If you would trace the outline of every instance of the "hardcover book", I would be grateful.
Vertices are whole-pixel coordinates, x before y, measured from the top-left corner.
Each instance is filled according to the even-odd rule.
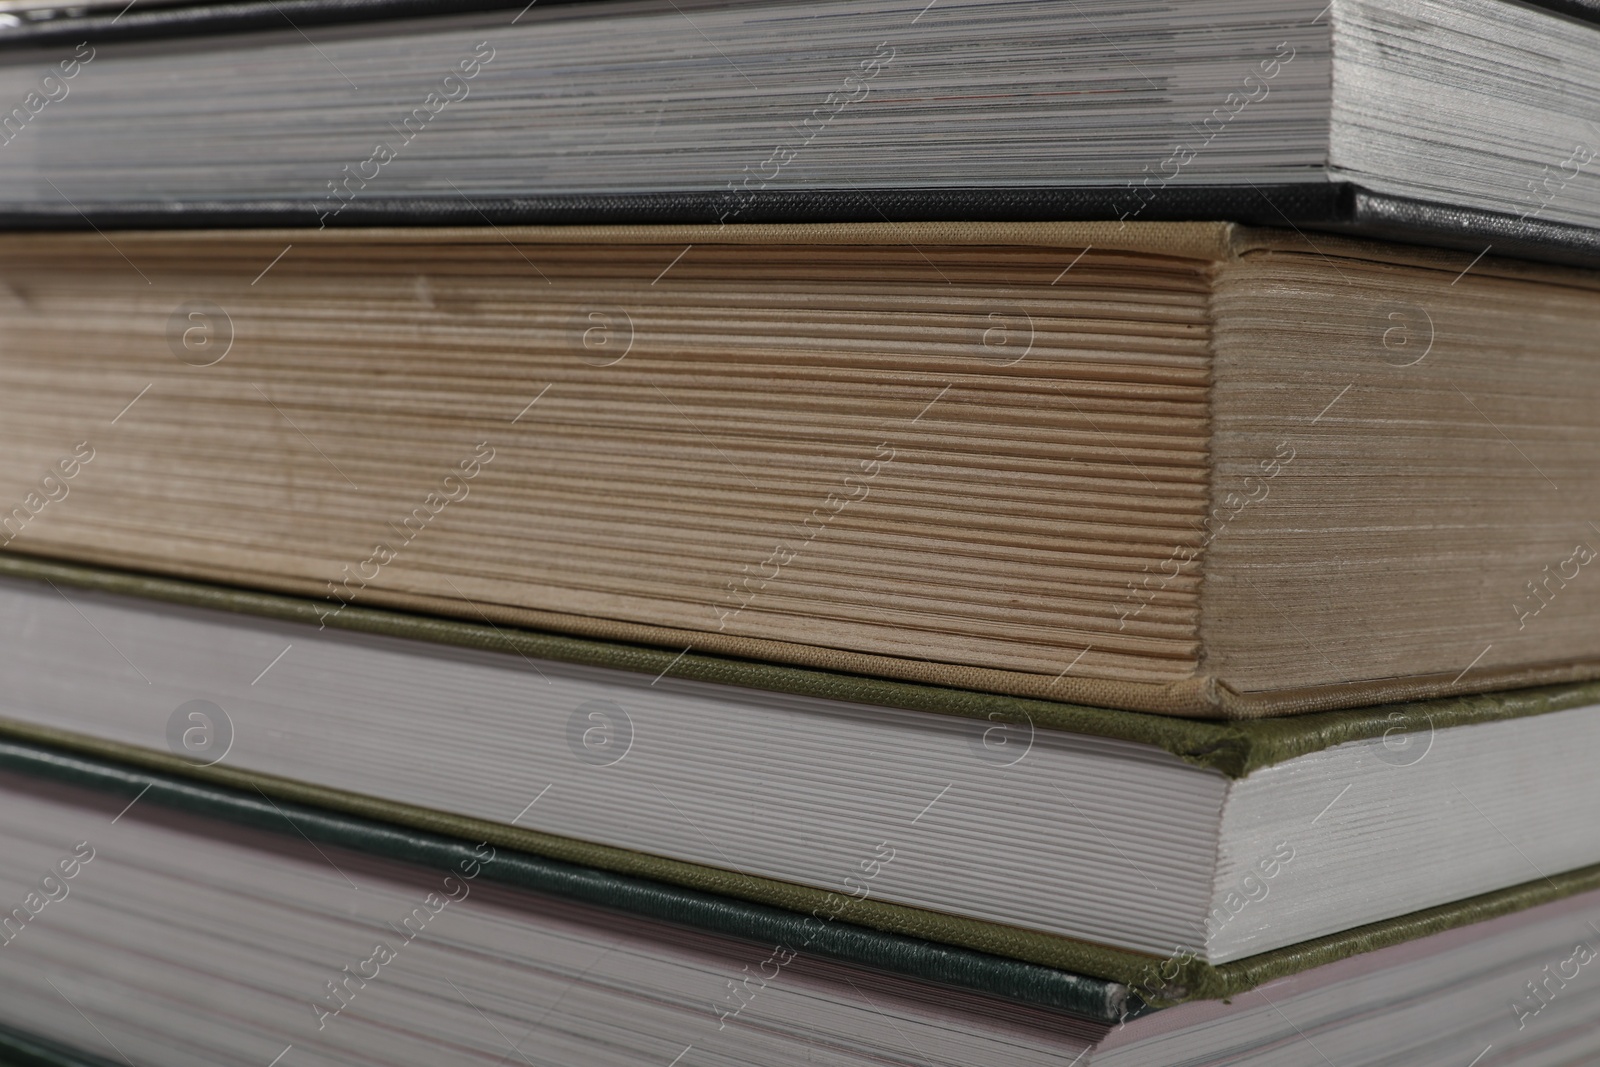
[[[1600,488],[1587,457],[1600,443],[1591,337],[1600,276],[1577,269],[1217,224],[1106,223],[13,234],[0,238],[0,540],[8,551],[320,597],[324,623],[358,607],[378,607],[977,690],[1192,716],[1242,718],[1588,679],[1600,671],[1600,584],[1591,579]]]
[[[103,1067],[107,1064],[375,1063],[398,1065],[535,1063],[891,1064],[946,1067],[1074,1063],[1116,1067],[1263,1066],[1328,1058],[1351,1067],[1395,1062],[1450,1067],[1493,1052],[1495,1064],[1578,1062],[1594,1055],[1600,1004],[1588,981],[1600,938],[1585,917],[1600,900],[1596,891],[1479,921],[1273,979],[1232,997],[1150,1011],[1123,985],[860,929],[843,906],[792,914],[541,859],[481,841],[409,830],[34,747],[0,743],[0,818],[11,910],[0,932],[0,1055],[29,1067]]]
[[[1593,323],[1600,308],[1600,0],[1006,0],[551,0],[89,0],[72,5],[0,3],[0,1060],[28,1067],[347,1064],[956,1065],[1557,1067],[1600,1056],[1597,780],[1588,763],[1600,740],[1600,491]]]
[[[1594,887],[1600,848],[1581,827],[1600,790],[1584,767],[1600,727],[1600,692],[1594,684],[1222,725],[884,681],[352,608],[319,630],[317,602],[62,566],[11,563],[0,590],[0,731],[10,737],[267,796],[794,911],[847,907],[853,924],[1120,982],[1154,1003],[1235,994],[1263,979]]]
[[[1592,99],[1600,58],[1592,3],[1488,0],[1188,0],[1131,6],[1116,0],[906,3],[793,0],[537,4],[297,0],[90,11],[86,16],[23,21],[0,30],[1,219],[25,226],[458,224],[675,222],[711,224],[942,219],[1217,220],[1333,229],[1575,262],[1600,263],[1600,196]]]

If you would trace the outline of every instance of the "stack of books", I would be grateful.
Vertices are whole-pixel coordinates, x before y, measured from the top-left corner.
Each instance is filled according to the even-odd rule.
[[[1108,0],[634,0],[540,5],[374,0],[89,3],[5,5],[0,49],[0,1061],[32,1065],[943,1065],[1556,1067],[1600,1058],[1600,574],[1600,362],[1600,15],[1587,0],[1204,0],[1136,5]]]

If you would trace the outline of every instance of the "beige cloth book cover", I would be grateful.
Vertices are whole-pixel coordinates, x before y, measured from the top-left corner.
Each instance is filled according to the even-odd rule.
[[[1251,717],[1600,676],[1600,588],[1586,577],[1600,539],[1593,315],[1600,307],[1600,275],[1482,257],[1208,223],[545,228],[43,234],[0,237],[0,520],[5,551],[322,597],[329,611],[380,607],[1002,693],[1203,717]]]

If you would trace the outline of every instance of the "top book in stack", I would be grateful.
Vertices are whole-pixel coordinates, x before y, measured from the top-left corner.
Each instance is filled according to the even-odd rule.
[[[936,218],[1202,220],[1343,228],[1510,253],[1585,260],[1600,246],[1584,228],[1600,222],[1600,185],[1593,172],[1594,4],[1581,0],[1527,4],[1493,0],[1194,0],[1129,6],[1116,0],[1070,2],[777,2],[439,3],[426,0],[291,0],[204,5],[106,5],[88,18],[26,20],[2,30],[0,216],[31,225],[276,224],[321,226],[372,223],[903,221]]]

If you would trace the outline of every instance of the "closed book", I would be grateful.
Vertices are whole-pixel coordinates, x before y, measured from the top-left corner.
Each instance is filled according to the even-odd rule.
[[[1600,584],[1591,579],[1600,489],[1586,456],[1600,441],[1591,337],[1598,276],[1578,269],[1218,224],[1106,223],[13,234],[0,239],[0,410],[9,446],[0,460],[0,537],[4,550],[320,597],[328,619],[366,605],[953,687],[1190,716],[1234,719],[1587,679],[1600,672]]]
[[[447,837],[24,744],[0,743],[0,822],[8,911],[0,932],[0,1056],[28,1067],[241,1063],[503,1064],[509,1060],[594,1064],[691,1063],[994,1065],[1269,1065],[1331,1057],[1352,1067],[1396,1061],[1443,1067],[1492,1053],[1497,1064],[1531,1064],[1593,1056],[1600,1003],[1588,987],[1600,937],[1588,920],[1600,891],[1548,902],[1385,947],[1373,937],[1357,955],[1274,979],[1224,1001],[1198,1000],[1153,1012],[1121,985],[859,928],[846,908],[794,914],[551,861],[471,838]],[[1170,975],[1182,961],[1152,961]]]
[[[1201,0],[1130,7],[1122,3],[830,2],[431,3],[412,0],[114,6],[0,27],[1,218],[13,225],[57,227],[543,223],[704,223],[1227,218],[1261,225],[1323,228],[1592,264],[1600,254],[1592,95],[1600,48],[1592,3]]]
[[[0,587],[0,730],[23,748],[40,744],[291,803],[489,843],[569,863],[802,913],[845,908],[855,925],[1118,982],[1155,1003],[1225,995],[1347,955],[1587,890],[1600,878],[1600,851],[1580,827],[1600,793],[1584,762],[1600,726],[1600,695],[1592,684],[1225,724],[930,687],[355,608],[319,631],[317,602],[59,565],[12,564]]]

